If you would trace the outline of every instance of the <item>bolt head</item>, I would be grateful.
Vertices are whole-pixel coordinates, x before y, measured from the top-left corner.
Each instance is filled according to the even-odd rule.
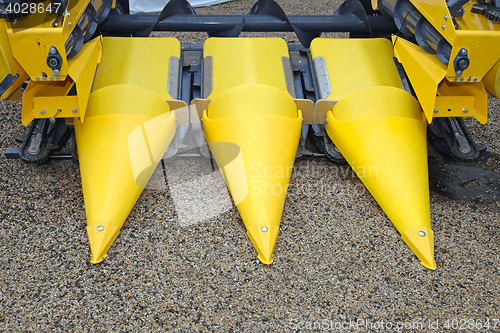
[[[50,76],[50,80],[53,81],[54,80],[54,76]]]
[[[71,27],[72,26],[72,22],[70,21],[68,21],[68,26]]]
[[[473,80],[474,82],[478,82],[476,81],[479,79],[475,78]]]
[[[463,71],[459,70],[455,72],[457,73],[456,74],[459,76],[461,76],[463,73]]]
[[[427,235],[426,234],[424,231],[419,231],[418,235],[419,233],[419,236],[423,237]]]
[[[434,113],[438,114],[437,113],[440,111],[438,109],[434,109]]]
[[[38,76],[36,76],[36,81],[40,81],[40,77]]]
[[[41,113],[42,115],[45,113],[45,109],[43,109],[40,111],[40,115]]]
[[[60,70],[56,69],[54,69],[53,72],[54,75],[59,76],[60,74]]]
[[[459,80],[458,79],[456,76],[454,79],[455,82]]]
[[[444,23],[441,27],[443,31],[444,29],[445,31],[446,26]]]
[[[268,231],[268,228],[267,227],[263,227],[262,226],[261,231],[266,232]]]
[[[99,231],[103,231],[104,230],[104,226],[100,225],[97,227],[98,232]]]
[[[50,55],[51,54],[55,54],[57,51],[57,49],[53,46],[51,46],[49,50]]]
[[[77,109],[75,108],[71,111],[74,113],[78,112],[77,111]]]
[[[445,15],[444,18],[445,21],[449,20],[448,19],[448,15]]]
[[[462,69],[466,69],[468,67],[469,63],[466,59],[463,59],[458,62],[458,67]]]
[[[467,49],[463,48],[460,50],[460,54],[463,55],[467,55],[467,51],[468,53]]]
[[[464,108],[463,107],[463,112],[466,113],[470,112],[469,111],[468,109]]]

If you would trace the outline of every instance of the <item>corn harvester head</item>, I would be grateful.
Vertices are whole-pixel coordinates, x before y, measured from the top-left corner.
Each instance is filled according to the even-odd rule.
[[[429,144],[446,157],[471,162],[488,155],[490,149],[475,143],[461,118],[473,117],[483,124],[487,121],[487,93],[500,98],[500,1],[496,0],[370,0],[346,0],[333,15],[303,16],[286,14],[274,0],[258,0],[246,15],[198,15],[186,0],[170,0],[160,14],[129,14],[128,0],[1,0],[0,5],[0,98],[14,101],[22,97],[22,121],[27,133],[17,138],[21,146],[5,150],[7,158],[19,158],[27,163],[41,164],[53,159],[74,158],[79,160],[92,264],[103,261],[121,228],[156,168],[165,166],[167,160],[196,156],[212,161],[222,176],[262,264],[271,264],[292,169],[296,158],[325,158],[351,166],[423,266],[436,270],[430,212],[427,148]],[[209,38],[201,45],[182,45],[173,37],[148,38],[151,31],[205,31]],[[288,44],[281,38],[238,38],[243,31],[293,31],[301,44]],[[349,32],[350,38],[321,38],[322,32]],[[197,151],[186,153],[185,141],[188,135],[197,142]],[[71,156],[58,153],[68,143],[75,141],[77,147]],[[305,146],[308,137],[318,151],[313,153]],[[374,174],[358,171],[376,169]]]

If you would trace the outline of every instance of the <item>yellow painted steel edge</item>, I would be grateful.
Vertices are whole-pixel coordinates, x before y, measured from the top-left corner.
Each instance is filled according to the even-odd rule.
[[[444,38],[452,45],[453,45],[456,33],[453,21],[446,2],[445,0],[409,0],[415,7]]]
[[[445,79],[446,75],[446,66],[439,61],[436,56],[425,51],[418,46],[407,41],[401,38],[393,37],[395,55],[402,64],[408,76],[426,117],[428,122],[431,123],[434,117],[475,117],[480,123],[485,123],[487,119],[487,114],[486,93],[484,87],[481,82],[449,82]]]
[[[102,38],[98,37],[93,40],[85,44],[80,52],[68,62],[70,67],[69,75],[65,81],[43,82],[30,80],[24,93],[23,104],[23,113],[22,117],[23,125],[27,126],[33,119],[54,117],[61,118],[79,117],[83,121],[97,65],[101,59],[102,47]],[[76,86],[76,96],[67,96],[74,83]]]
[[[5,20],[0,20],[0,82],[9,74],[13,76],[19,73],[19,76],[12,86],[7,89],[0,97],[1,99],[5,99],[15,92],[28,77],[27,73],[24,70],[12,54],[12,50],[10,44],[7,33],[7,24]]]
[[[37,12],[29,15],[14,22],[8,22],[7,29],[9,38],[14,56],[28,74],[32,80],[36,80],[36,77],[49,79],[52,75],[54,81],[64,81],[68,73],[68,68],[67,57],[65,49],[65,43],[84,12],[90,0],[69,1],[72,5],[65,14],[64,24],[55,26],[55,22],[57,15],[46,12]],[[62,58],[63,62],[58,76],[54,75],[51,68],[48,67],[46,60],[51,46],[56,47]]]

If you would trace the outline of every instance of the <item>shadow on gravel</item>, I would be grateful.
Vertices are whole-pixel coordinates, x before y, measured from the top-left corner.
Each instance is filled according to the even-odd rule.
[[[429,176],[430,190],[442,196],[456,200],[468,201],[476,203],[490,203],[500,201],[500,173],[493,170],[484,168],[481,162],[473,164],[462,162],[449,162],[431,157],[429,160]],[[490,159],[498,160],[498,156],[492,157]]]

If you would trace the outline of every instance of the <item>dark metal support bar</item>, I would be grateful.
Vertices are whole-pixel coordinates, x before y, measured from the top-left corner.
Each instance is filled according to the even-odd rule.
[[[174,15],[156,23],[158,16],[149,14],[139,14],[133,15],[127,14],[115,15],[109,16],[100,28],[103,33],[136,33],[150,28],[154,25],[153,31],[184,31],[217,32],[229,31],[237,25],[244,24],[243,31],[252,32],[284,32],[293,31],[291,26],[286,22],[278,18],[268,15]],[[291,24],[307,32],[338,32],[369,33],[368,25],[357,17],[353,15],[311,15],[307,16],[291,15],[287,17]],[[370,15],[367,19],[373,33],[379,35],[390,34],[397,31],[393,21],[380,15]]]

